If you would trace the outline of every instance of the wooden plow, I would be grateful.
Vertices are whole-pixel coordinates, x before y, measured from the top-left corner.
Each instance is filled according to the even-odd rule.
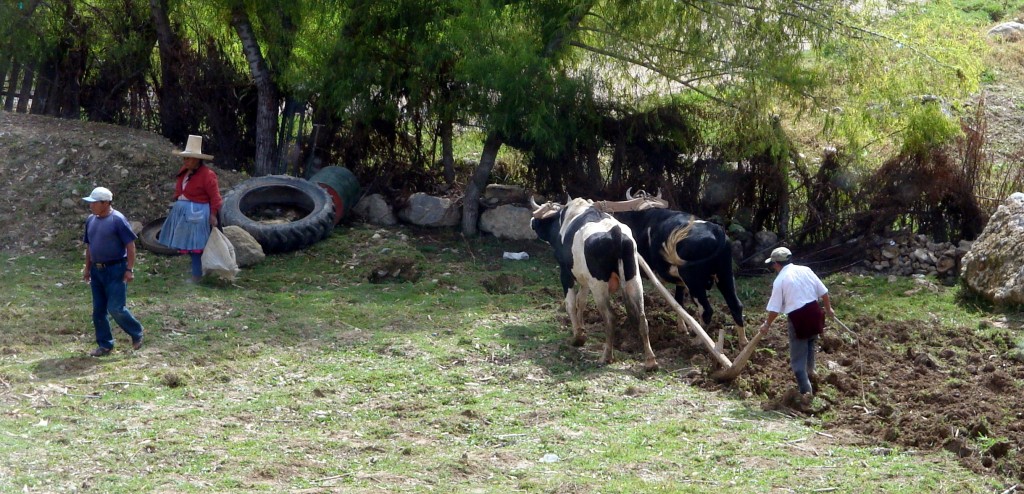
[[[738,377],[759,343],[762,336],[760,331],[756,331],[754,335],[737,356],[735,361],[731,361],[727,356],[716,350],[714,342],[700,325],[673,297],[669,291],[665,288],[646,262],[641,256],[637,256],[641,267],[651,281],[668,303],[683,319],[692,329],[720,366],[718,370],[712,373],[712,378],[719,381],[730,381]]]
[[[712,378],[721,381],[730,381],[736,378],[740,374],[762,338],[760,331],[756,331],[754,335],[733,361],[716,349],[714,342],[696,320],[677,302],[669,291],[665,288],[646,262],[643,257],[638,255],[639,264],[647,276],[669,304],[683,319],[692,329],[717,362],[720,368],[712,373]],[[628,201],[600,201],[594,202],[594,206],[603,212],[610,213],[628,211],[638,211],[651,208],[668,208],[668,202],[661,198],[660,189],[655,197],[643,191],[638,192],[636,196],[632,195],[630,188],[626,193]]]

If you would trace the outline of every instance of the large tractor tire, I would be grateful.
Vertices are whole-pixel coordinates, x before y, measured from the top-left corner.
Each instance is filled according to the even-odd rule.
[[[162,244],[157,240],[163,224],[167,217],[161,217],[151,221],[144,226],[139,235],[139,242],[143,248],[151,252],[162,255],[179,255],[178,250]]]
[[[267,254],[288,252],[304,248],[325,238],[331,233],[334,225],[334,204],[328,193],[323,188],[307,180],[281,175],[271,175],[244,180],[225,195],[220,213],[221,223],[225,226],[236,225],[253,236]]]

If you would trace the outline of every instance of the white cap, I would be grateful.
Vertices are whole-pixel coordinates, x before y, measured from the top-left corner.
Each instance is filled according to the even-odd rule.
[[[788,248],[784,247],[778,247],[772,251],[769,258],[765,260],[766,264],[774,262],[784,262],[789,260],[792,256],[792,252]]]
[[[96,187],[91,193],[88,197],[84,197],[83,200],[90,203],[104,201],[108,202],[112,200],[112,192],[108,189],[104,187]]]

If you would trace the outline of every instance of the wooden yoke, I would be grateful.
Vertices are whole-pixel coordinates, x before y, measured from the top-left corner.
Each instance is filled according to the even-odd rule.
[[[662,199],[648,196],[646,197],[640,197],[625,201],[595,201],[593,205],[601,211],[608,213],[635,211],[640,211],[648,209],[659,208],[663,209],[668,207],[668,202]]]

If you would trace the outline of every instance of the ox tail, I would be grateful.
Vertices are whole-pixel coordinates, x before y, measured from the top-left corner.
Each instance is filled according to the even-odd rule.
[[[615,226],[611,231],[615,244],[618,248],[617,256],[619,260],[618,273],[623,290],[623,295],[628,316],[634,324],[639,323],[642,318],[646,324],[643,305],[643,291],[639,278],[639,264],[636,243],[632,236],[623,234],[621,226]]]
[[[688,237],[697,221],[690,221],[686,226],[674,229],[663,244],[661,249],[663,257],[669,264],[680,267],[688,262],[678,257],[678,244]],[[705,258],[697,261],[688,261],[692,263],[697,262],[704,262]]]
[[[609,287],[609,293],[616,293],[619,289],[623,278],[622,274],[623,270],[622,261],[622,243],[623,239],[622,230],[620,225],[616,225],[608,231],[611,238],[611,244],[616,251],[613,257],[618,260],[617,270],[611,273],[608,281]]]
[[[638,273],[638,266],[636,244],[632,236],[623,234],[621,225],[616,225],[610,232],[613,239],[613,243],[617,248],[616,256],[619,260],[619,273],[622,283],[627,283],[637,277]]]

